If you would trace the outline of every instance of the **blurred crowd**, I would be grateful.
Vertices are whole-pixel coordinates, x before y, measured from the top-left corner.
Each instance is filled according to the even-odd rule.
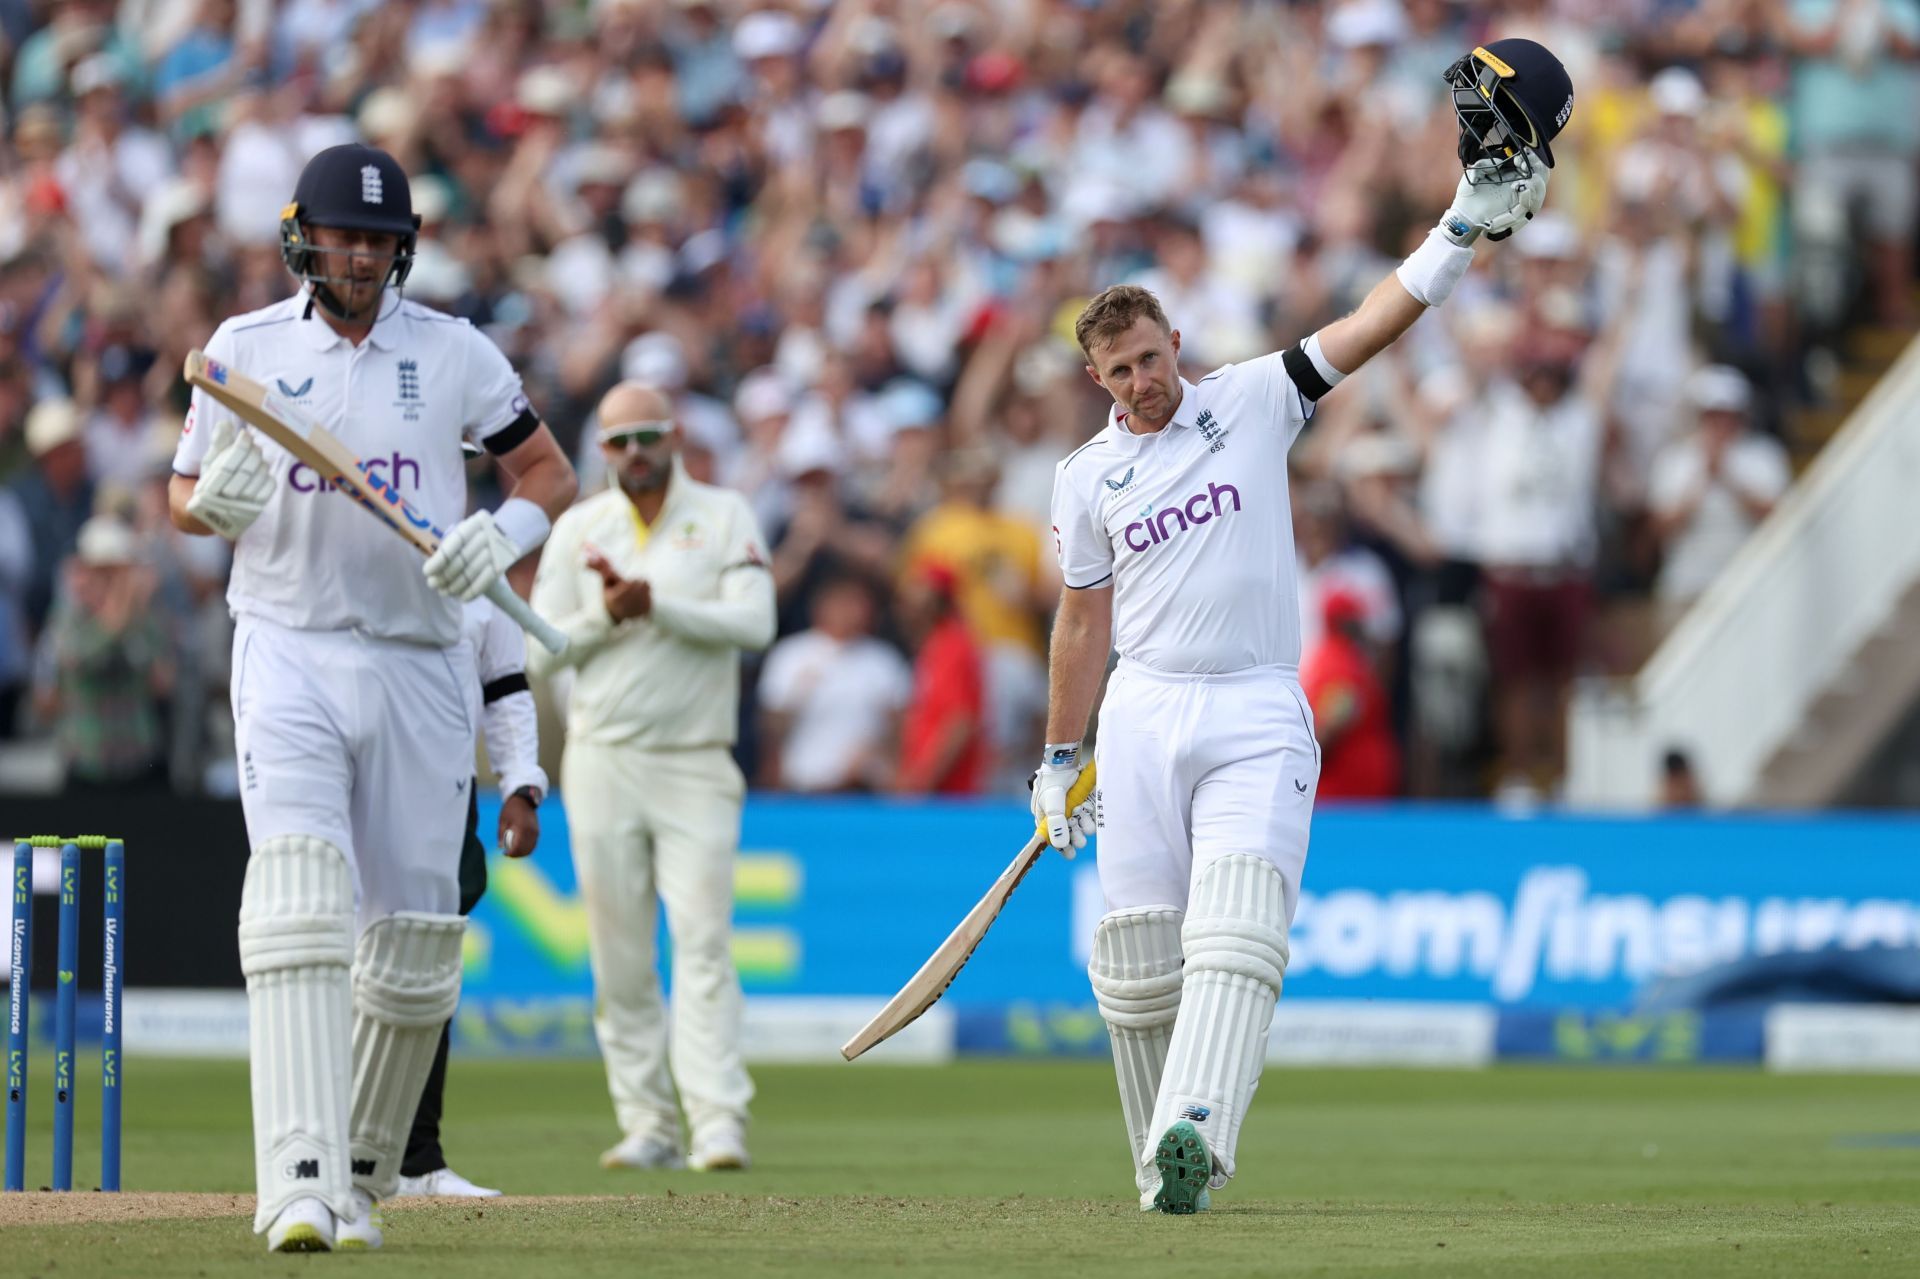
[[[170,530],[164,485],[184,403],[180,361],[224,317],[286,296],[277,218],[307,155],[355,135],[393,151],[410,173],[424,231],[408,295],[473,320],[505,350],[592,489],[601,481],[591,406],[617,378],[644,378],[673,392],[692,473],[748,493],[770,541],[783,638],[748,670],[742,762],[761,784],[811,790],[988,791],[1019,785],[1041,738],[1049,614],[1059,587],[1047,527],[1052,465],[1104,422],[1070,327],[1085,298],[1119,280],[1152,287],[1183,336],[1190,376],[1287,345],[1354,305],[1434,224],[1459,174],[1443,69],[1479,41],[1526,35],[1559,54],[1579,94],[1542,219],[1485,249],[1456,298],[1326,402],[1293,458],[1308,683],[1329,757],[1326,796],[1457,795],[1553,786],[1571,678],[1634,669],[1661,628],[1702,593],[1790,482],[1781,411],[1822,396],[1836,338],[1849,324],[1910,321],[1920,8],[1913,0],[1298,0],[591,0],[0,0],[6,143],[0,171],[0,736],[56,736],[71,784],[231,787],[223,544]],[[476,502],[499,495],[485,462],[474,464]]]

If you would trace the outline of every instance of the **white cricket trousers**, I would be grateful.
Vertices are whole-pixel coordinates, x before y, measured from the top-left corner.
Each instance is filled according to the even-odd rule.
[[[588,915],[590,955],[595,985],[595,1025],[622,1134],[648,1134],[679,1142],[675,1084],[694,1132],[716,1122],[743,1121],[754,1090],[740,1054],[742,994],[731,951],[734,874],[745,782],[727,749],[653,750],[571,741],[565,751],[561,773],[576,870]],[[659,905],[664,903],[672,949],[672,1017],[670,1034],[656,948]]]
[[[323,839],[339,848],[352,864],[360,928],[402,910],[455,915],[459,899],[457,875],[473,772],[478,681],[469,647],[433,648],[368,637],[355,631],[303,631],[242,614],[237,620],[231,692],[241,776],[241,796],[251,847],[277,836],[298,835]]]
[[[1311,717],[1293,666],[1263,666],[1222,674],[1169,674],[1123,660],[1111,677],[1099,716],[1096,749],[1099,876],[1108,912],[1158,904],[1185,910],[1191,884],[1205,865],[1226,854],[1247,853],[1273,862],[1283,878],[1286,919],[1290,925],[1297,904],[1321,762]]]

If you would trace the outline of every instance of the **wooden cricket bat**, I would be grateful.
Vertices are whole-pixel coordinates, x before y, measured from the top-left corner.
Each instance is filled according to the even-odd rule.
[[[374,472],[339,439],[304,410],[261,383],[195,349],[185,358],[185,380],[211,396],[358,502],[428,557],[437,550],[443,535],[424,514],[411,505],[390,481]],[[568,638],[533,611],[530,605],[516,594],[503,575],[490,586],[485,596],[546,648],[557,655],[567,648]]]
[[[851,1061],[913,1022],[942,997],[973,954],[1023,878],[1050,845],[1042,828],[1033,836],[974,907],[918,971],[868,1024],[841,1047],[843,1058]],[[1090,762],[1067,795],[1068,812],[1083,803],[1096,784],[1095,768]]]

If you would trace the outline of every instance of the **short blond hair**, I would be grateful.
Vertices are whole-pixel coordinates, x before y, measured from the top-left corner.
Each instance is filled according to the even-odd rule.
[[[1171,327],[1160,304],[1152,292],[1137,285],[1122,284],[1110,287],[1092,299],[1082,311],[1075,322],[1075,336],[1089,362],[1097,364],[1093,356],[1093,346],[1110,342],[1130,329],[1143,317],[1150,319],[1165,332],[1171,333]]]

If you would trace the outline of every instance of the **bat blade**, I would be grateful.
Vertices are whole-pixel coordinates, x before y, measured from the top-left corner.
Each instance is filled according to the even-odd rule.
[[[1016,889],[1049,846],[1045,834],[1036,834],[1029,840],[983,896],[913,976],[864,1027],[845,1043],[841,1050],[844,1059],[850,1062],[914,1022],[945,994],[978,947]],[[1089,763],[1068,794],[1067,807],[1069,812],[1083,803],[1096,785],[1096,769]]]
[[[184,371],[187,382],[206,393],[352,498],[426,556],[435,553],[443,535],[430,518],[409,502],[391,481],[373,470],[310,414],[256,380],[194,348],[186,358]],[[533,611],[501,576],[488,589],[486,597],[552,653],[562,653],[568,645],[567,637]]]

